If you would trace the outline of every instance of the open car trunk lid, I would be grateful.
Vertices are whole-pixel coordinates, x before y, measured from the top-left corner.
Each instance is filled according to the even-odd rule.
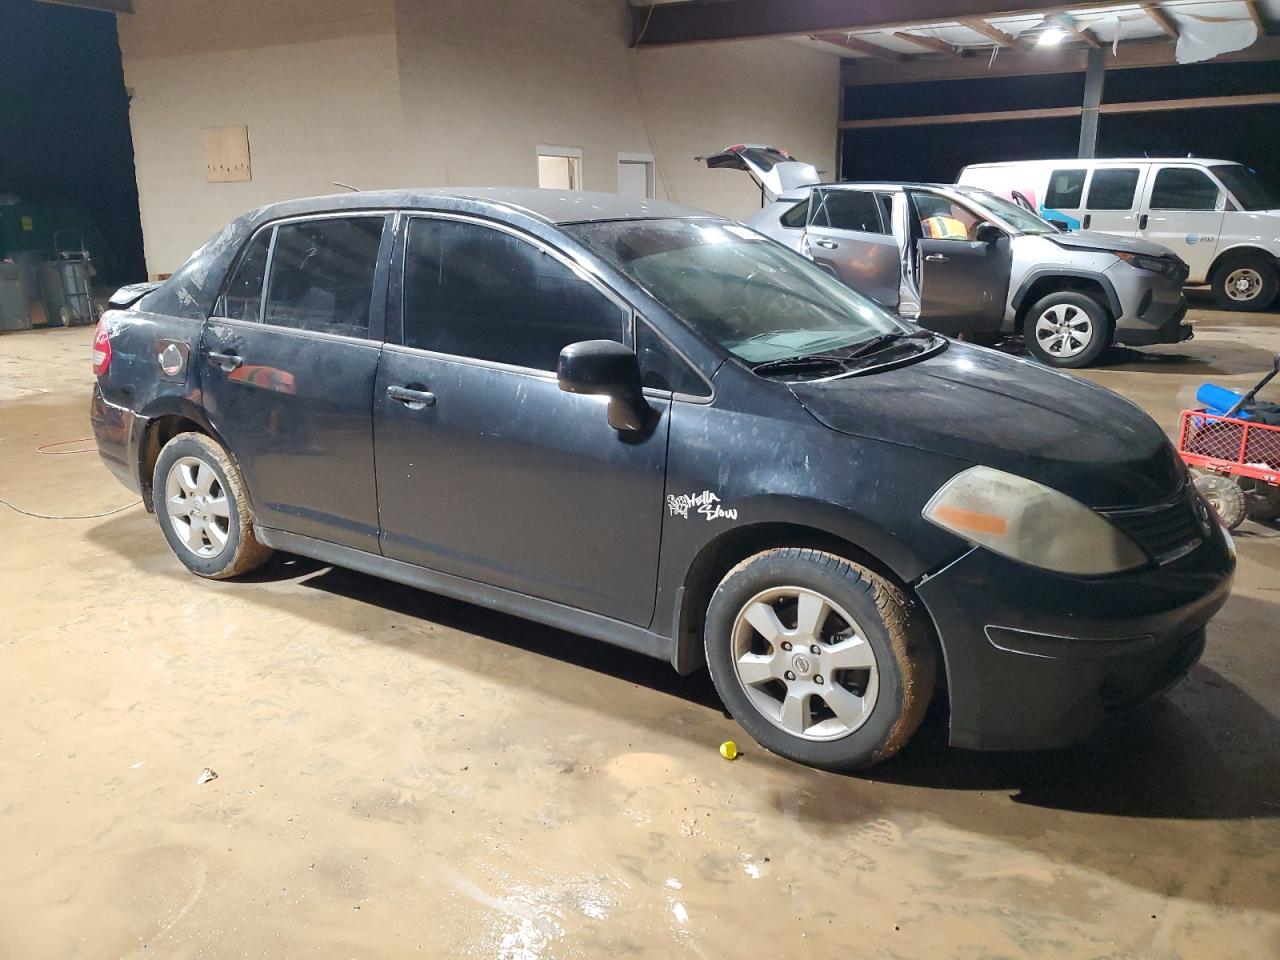
[[[747,171],[766,194],[767,200],[772,201],[788,190],[820,183],[820,178],[814,165],[795,160],[787,151],[767,145],[751,144],[737,144],[714,154],[694,158],[705,163],[711,169],[729,168]]]

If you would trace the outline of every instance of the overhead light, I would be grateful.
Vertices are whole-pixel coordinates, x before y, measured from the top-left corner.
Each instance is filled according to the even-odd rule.
[[[1036,42],[1038,46],[1054,46],[1060,44],[1066,36],[1066,32],[1059,26],[1055,25],[1048,25],[1038,36]]]

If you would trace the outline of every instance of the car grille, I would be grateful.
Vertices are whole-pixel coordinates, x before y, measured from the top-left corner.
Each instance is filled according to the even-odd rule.
[[[1190,552],[1204,540],[1210,527],[1207,511],[1191,486],[1187,484],[1173,497],[1163,502],[1145,507],[1099,511],[1129,536],[1158,564],[1169,563]]]

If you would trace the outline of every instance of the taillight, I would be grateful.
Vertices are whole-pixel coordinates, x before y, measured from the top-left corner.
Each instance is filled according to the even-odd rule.
[[[102,376],[107,372],[112,358],[112,350],[105,319],[98,320],[93,344],[92,355],[92,368],[95,376]]]

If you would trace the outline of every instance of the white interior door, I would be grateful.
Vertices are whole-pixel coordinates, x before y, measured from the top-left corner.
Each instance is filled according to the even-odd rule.
[[[618,193],[624,196],[639,199],[654,198],[654,184],[653,161],[641,159],[620,159],[618,163]]]

